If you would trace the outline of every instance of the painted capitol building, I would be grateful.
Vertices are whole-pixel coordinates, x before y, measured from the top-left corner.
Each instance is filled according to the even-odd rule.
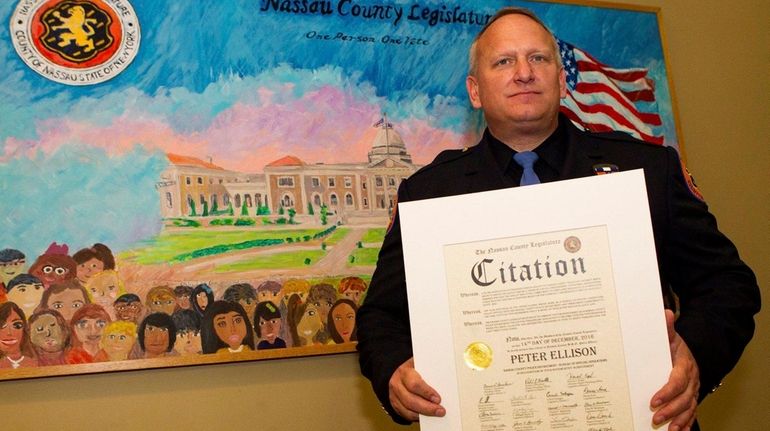
[[[421,167],[413,163],[402,139],[389,122],[381,120],[373,126],[375,130],[368,155],[368,162],[340,164],[308,163],[294,156],[286,156],[267,164],[263,173],[251,174],[227,170],[213,163],[192,157],[168,153],[169,166],[161,174],[160,181],[155,184],[161,198],[161,214],[163,218],[188,217],[195,211],[200,216],[203,208],[224,210],[232,205],[235,216],[240,215],[244,204],[250,216],[254,216],[260,207],[267,207],[270,214],[278,214],[281,207],[295,210],[298,219],[311,220],[309,206],[313,207],[313,214],[319,214],[322,203],[342,223],[385,223],[396,203],[397,188],[401,181]]]

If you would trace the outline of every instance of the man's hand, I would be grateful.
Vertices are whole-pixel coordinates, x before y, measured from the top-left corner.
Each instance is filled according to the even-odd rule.
[[[389,383],[389,398],[392,406],[398,414],[408,420],[415,421],[419,419],[419,414],[430,416],[445,416],[445,409],[439,404],[441,401],[439,394],[423,380],[414,367],[414,360],[411,358],[398,367],[391,377]]]
[[[668,427],[668,431],[689,431],[695,420],[697,403],[699,392],[699,369],[692,354],[684,341],[674,329],[674,313],[670,310],[665,310],[667,327],[673,366],[668,382],[654,395],[651,401],[651,408],[656,411],[653,418],[653,425],[659,426],[667,421],[671,421]]]

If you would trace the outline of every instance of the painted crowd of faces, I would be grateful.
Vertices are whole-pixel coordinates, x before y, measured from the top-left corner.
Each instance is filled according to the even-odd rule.
[[[230,284],[218,298],[208,284],[151,287],[144,298],[125,291],[111,251],[106,245],[98,244],[80,250],[70,256],[67,247],[54,243],[28,267],[26,256],[16,249],[0,249],[0,369],[143,359],[172,356],[211,354],[227,355],[247,351],[356,342],[355,316],[366,287],[365,281],[357,277],[345,277],[335,285],[325,283],[313,284],[304,279],[264,280],[257,283]]]

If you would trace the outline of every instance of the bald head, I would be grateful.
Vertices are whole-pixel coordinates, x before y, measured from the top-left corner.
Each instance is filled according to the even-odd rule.
[[[478,68],[478,59],[479,55],[478,50],[479,41],[482,37],[493,24],[501,18],[510,15],[521,15],[527,17],[538,24],[547,32],[552,40],[553,49],[555,54],[559,53],[558,45],[555,37],[548,27],[529,9],[518,7],[503,7],[493,16],[489,20],[481,30],[475,37],[469,49],[469,75],[476,75]],[[559,66],[562,66],[560,54],[555,56]]]

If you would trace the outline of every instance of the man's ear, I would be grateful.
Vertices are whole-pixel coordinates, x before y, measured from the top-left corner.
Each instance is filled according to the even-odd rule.
[[[565,98],[567,94],[566,75],[566,71],[564,67],[562,67],[560,72],[559,79],[560,94],[560,98]]]
[[[466,87],[469,97],[470,101],[472,105],[475,109],[479,109],[482,107],[479,95],[478,84],[476,79],[473,75],[468,75],[466,79]]]

